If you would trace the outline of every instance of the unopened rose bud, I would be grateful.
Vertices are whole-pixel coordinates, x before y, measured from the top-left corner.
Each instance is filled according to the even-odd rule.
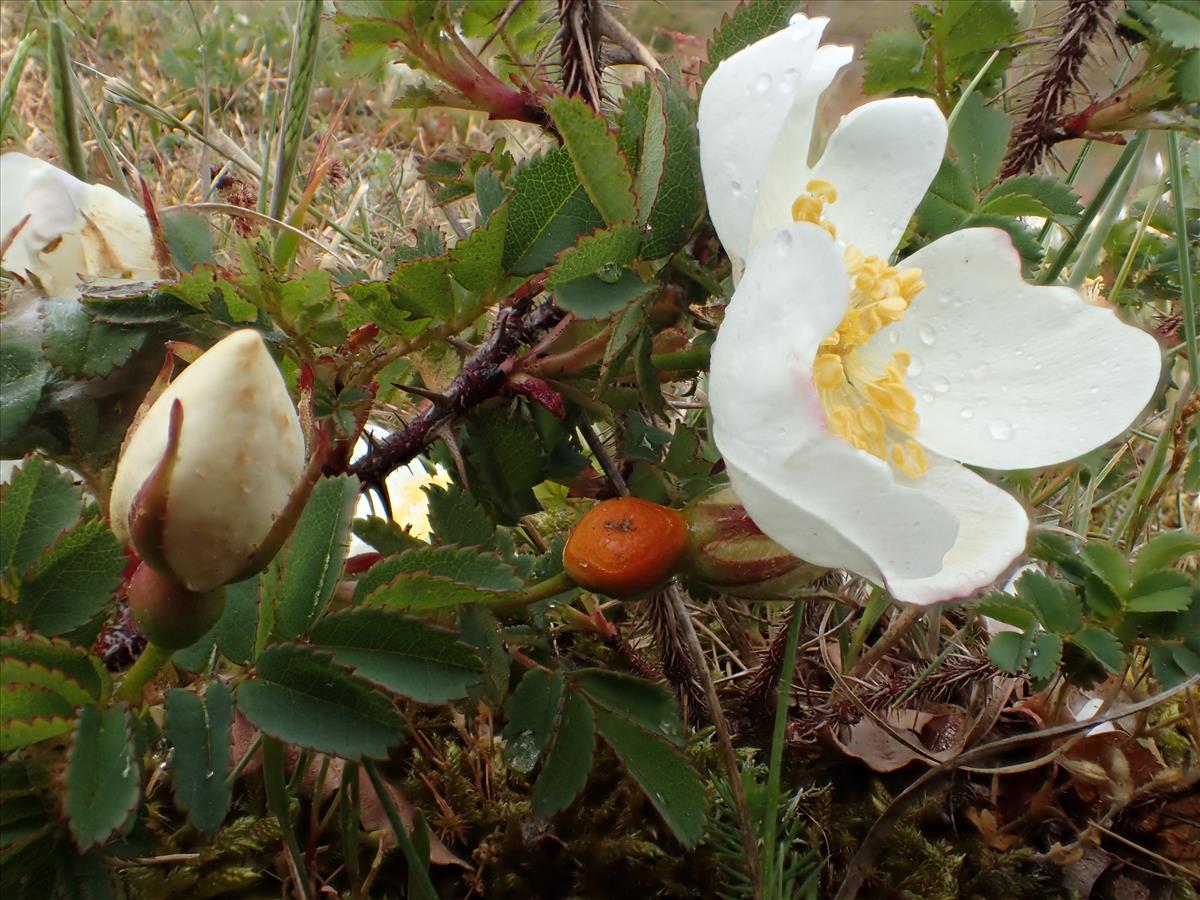
[[[715,589],[736,589],[742,595],[781,595],[798,586],[806,585],[825,570],[803,561],[766,536],[755,524],[730,488],[723,487],[702,495],[691,502],[683,511],[689,530],[686,564],[691,577]]]
[[[201,356],[166,388],[127,437],[113,485],[110,506],[111,527],[120,539],[131,543],[143,560],[192,591],[202,593],[246,576],[245,565],[257,552],[299,484],[304,467],[304,441],[298,417],[280,373],[257,332],[243,329],[226,337]]]

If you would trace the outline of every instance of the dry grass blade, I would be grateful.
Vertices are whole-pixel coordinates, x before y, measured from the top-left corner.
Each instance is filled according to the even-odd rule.
[[[6,132],[17,89],[26,63],[37,38],[36,32],[31,32],[22,38],[4,75],[3,82],[0,86],[0,138]]]

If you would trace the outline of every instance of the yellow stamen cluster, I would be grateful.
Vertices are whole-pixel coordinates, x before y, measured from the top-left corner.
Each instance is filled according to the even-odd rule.
[[[869,371],[854,351],[866,345],[875,333],[902,318],[911,303],[925,286],[919,269],[897,269],[878,257],[866,256],[855,247],[846,248],[843,257],[850,283],[848,311],[836,330],[822,341],[813,366],[813,377],[831,430],[856,448],[890,462],[910,477],[920,477],[927,469],[927,458],[921,446],[906,436],[914,433],[919,422],[914,398],[903,383],[912,359],[907,351],[896,351],[882,373]],[[792,207],[793,220],[816,223],[836,237],[835,227],[822,216],[825,204],[836,202],[837,192],[827,181],[813,180],[806,186],[808,193],[796,199]]]
[[[793,222],[809,222],[820,226],[836,239],[836,226],[822,216],[825,205],[835,203],[838,194],[832,184],[823,180],[812,180],[806,186],[807,193],[796,198],[791,209]]]

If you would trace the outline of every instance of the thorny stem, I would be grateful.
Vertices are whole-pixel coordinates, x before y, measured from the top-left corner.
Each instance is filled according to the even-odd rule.
[[[128,702],[135,708],[141,706],[143,689],[158,673],[169,660],[172,654],[153,643],[147,643],[143,651],[126,674],[118,693],[119,698]]]
[[[750,816],[739,764],[733,746],[730,730],[696,632],[685,604],[681,589],[673,582],[666,591],[693,658],[695,672],[702,682],[729,780],[746,856],[748,870],[755,898],[763,898],[763,873],[753,823]]]
[[[383,497],[386,509],[390,509],[382,485],[389,472],[413,460],[434,438],[439,430],[452,422],[454,418],[483,401],[498,394],[505,386],[515,350],[538,332],[552,326],[562,316],[562,312],[551,304],[529,311],[532,295],[537,289],[526,285],[511,305],[501,309],[490,335],[468,360],[443,394],[442,402],[430,403],[414,419],[379,443],[371,446],[366,454],[348,467],[347,471],[359,477],[367,488],[374,490]]]
[[[790,615],[785,625],[787,632],[780,679],[777,690],[776,706],[767,779],[765,816],[763,836],[764,868],[766,876],[774,888],[776,865],[776,837],[778,825],[779,794],[783,752],[789,704],[792,688],[792,681],[795,669],[803,600],[797,599],[793,603]]]

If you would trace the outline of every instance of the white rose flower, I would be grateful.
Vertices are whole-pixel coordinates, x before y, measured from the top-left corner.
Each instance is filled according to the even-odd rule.
[[[259,548],[300,481],[305,462],[304,441],[298,417],[280,373],[257,331],[246,329],[229,334],[190,365],[159,396],[127,438],[116,473],[110,501],[111,526],[119,538],[132,544],[143,558],[161,557],[169,574],[191,591],[203,593],[240,577],[246,562]],[[167,453],[172,407],[178,402],[183,414],[176,452],[165,483],[144,488]],[[131,515],[155,499],[166,501],[160,528],[154,526],[149,544],[139,540],[139,530],[131,525]]]
[[[159,278],[149,225],[143,209],[107,186],[88,184],[45,162],[14,151],[0,155],[0,241],[4,240],[28,217],[0,259],[0,266],[25,281],[39,286],[49,297],[79,298],[79,283],[101,280],[145,281]]]
[[[723,61],[704,87],[699,116],[702,167],[712,220],[738,272],[745,268],[711,354],[710,397],[714,434],[737,495],[765,534],[810,563],[847,569],[883,585],[900,601],[929,604],[962,598],[989,586],[1014,565],[1025,549],[1029,518],[1017,500],[962,464],[1004,470],[1043,466],[1069,460],[1124,431],[1149,400],[1160,376],[1160,354],[1154,338],[1121,322],[1112,312],[1087,305],[1073,288],[1029,286],[1021,279],[1019,258],[1006,232],[981,227],[947,235],[893,266],[887,263],[941,162],[947,137],[945,118],[930,99],[900,98],[868,103],[841,119],[820,159],[810,164],[813,122],[820,94],[852,54],[848,48],[818,45],[826,20],[795,17],[790,26]]]

